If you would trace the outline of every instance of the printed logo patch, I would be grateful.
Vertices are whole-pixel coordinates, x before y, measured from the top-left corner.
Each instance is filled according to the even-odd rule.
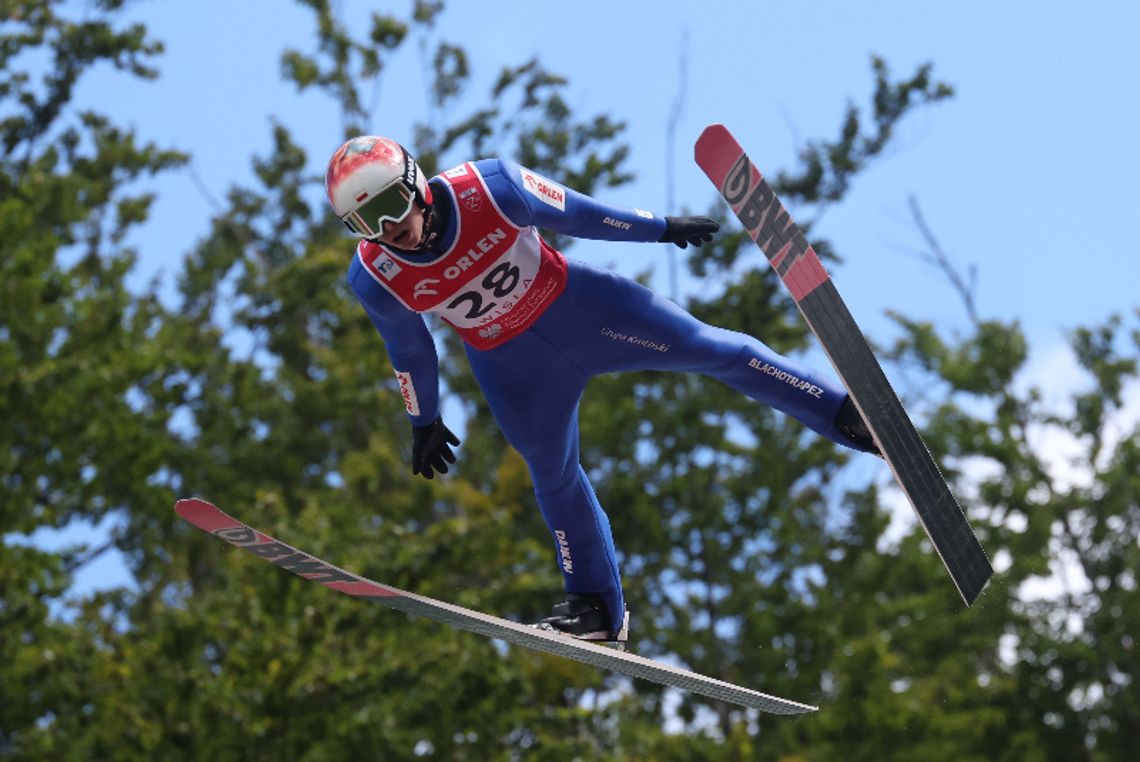
[[[433,278],[425,278],[417,283],[414,288],[413,294],[413,298],[418,299],[428,296],[438,295],[439,291],[431,287],[441,282],[437,279]]]
[[[416,416],[420,414],[420,409],[410,373],[396,371],[395,374],[399,384],[401,394],[404,400],[407,411],[409,415]]]
[[[751,358],[748,362],[748,367],[765,374],[779,381],[787,384],[821,400],[824,392],[821,387],[802,379],[767,362],[762,361],[757,358]]]
[[[463,206],[473,212],[478,212],[482,207],[482,197],[478,188],[472,187],[462,191],[459,195],[459,199]]]
[[[561,211],[565,211],[565,192],[563,188],[547,178],[525,169],[521,169],[521,177],[526,190],[544,203]]]
[[[402,268],[392,259],[387,255],[381,252],[374,261],[374,266],[379,273],[387,280],[391,280],[400,273]]]
[[[494,323],[478,331],[479,336],[486,339],[494,339],[498,337],[502,334],[502,328],[500,324]]]
[[[557,540],[560,558],[563,571],[567,574],[573,574],[574,572],[570,546],[565,531],[561,530],[555,530],[555,535]]]

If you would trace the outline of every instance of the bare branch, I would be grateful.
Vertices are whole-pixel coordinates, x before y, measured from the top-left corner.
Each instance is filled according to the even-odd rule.
[[[666,152],[665,163],[666,185],[666,214],[675,214],[675,181],[674,177],[675,157],[674,149],[677,124],[682,114],[687,97],[688,59],[688,30],[682,34],[679,62],[679,77],[677,93],[672,105],[666,126]],[[668,246],[668,257],[670,288],[670,298],[675,301],[679,299],[678,269],[676,247]]]
[[[913,219],[927,245],[929,251],[920,254],[923,260],[939,268],[947,277],[961,299],[971,321],[976,327],[980,322],[975,303],[977,273],[975,266],[970,265],[966,277],[955,267],[926,222],[915,196],[912,194],[907,197]]]

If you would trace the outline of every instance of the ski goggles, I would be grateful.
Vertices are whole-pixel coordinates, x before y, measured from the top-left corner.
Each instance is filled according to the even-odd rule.
[[[414,196],[412,191],[397,179],[391,184],[367,200],[357,208],[341,217],[342,221],[350,231],[365,238],[374,238],[382,235],[384,222],[398,223],[407,217],[413,206]]]

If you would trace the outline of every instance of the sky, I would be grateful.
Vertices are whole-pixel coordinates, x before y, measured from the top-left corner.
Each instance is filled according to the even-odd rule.
[[[906,203],[913,193],[942,246],[962,268],[978,267],[977,303],[982,317],[1021,321],[1034,345],[1056,343],[1066,330],[1132,307],[1139,268],[1129,237],[1140,201],[1140,145],[1137,141],[1140,3],[1038,3],[1031,15],[1019,4],[968,2],[955,4],[713,2],[699,15],[685,2],[580,3],[573,5],[486,0],[478,3],[451,2],[438,22],[439,36],[467,48],[473,71],[472,93],[450,112],[457,118],[473,107],[502,67],[537,55],[548,69],[571,79],[565,95],[579,114],[607,113],[625,121],[636,183],[598,195],[613,203],[666,211],[666,123],[681,86],[681,52],[688,62],[683,109],[673,147],[676,207],[703,213],[716,199],[715,190],[692,161],[692,144],[705,124],[726,123],[764,173],[794,167],[796,152],[808,140],[833,139],[849,102],[865,110],[872,86],[869,57],[881,54],[899,79],[930,61],[936,77],[956,87],[954,99],[919,110],[901,124],[894,146],[855,181],[847,200],[827,210],[813,231],[832,240],[846,262],[832,269],[839,289],[868,334],[888,326],[881,316],[887,308],[953,328],[965,328],[962,305],[941,274],[913,254],[922,244]],[[272,114],[293,130],[318,173],[342,136],[335,103],[317,92],[298,94],[279,77],[279,54],[286,46],[313,53],[313,23],[307,10],[281,0],[171,2],[138,3],[129,15],[145,22],[167,46],[157,83],[138,83],[104,71],[84,82],[78,96],[99,104],[155,142],[191,151],[201,184],[217,199],[234,183],[252,185],[250,157],[267,150]],[[150,228],[135,237],[143,255],[139,277],[176,271],[177,261],[205,230],[212,208],[187,171],[164,177]],[[411,124],[427,117],[427,79],[414,43],[406,45],[383,73],[370,130],[411,143]],[[666,247],[581,243],[571,254],[633,272],[656,266],[664,275]],[[364,27],[371,8],[404,15],[412,4],[343,1],[344,17]]]
[[[445,116],[460,117],[475,107],[502,67],[538,57],[547,70],[570,78],[565,96],[578,116],[605,114],[624,121],[635,183],[596,194],[605,202],[655,210],[705,212],[719,197],[692,159],[692,145],[706,124],[725,123],[765,175],[794,168],[797,151],[809,140],[832,140],[849,103],[866,112],[873,85],[870,56],[883,56],[896,79],[908,77],[923,63],[932,62],[934,76],[956,88],[955,98],[916,111],[902,122],[891,148],[856,179],[847,197],[816,220],[812,235],[828,238],[845,261],[828,269],[859,324],[875,340],[892,336],[887,310],[934,323],[951,337],[968,332],[966,310],[944,276],[915,254],[924,245],[907,207],[914,195],[942,248],[961,269],[977,268],[977,309],[983,319],[1019,320],[1032,347],[1031,382],[1061,390],[1080,382],[1064,349],[1067,331],[1136,308],[1140,267],[1131,237],[1140,202],[1140,144],[1135,137],[1140,108],[1140,3],[1117,0],[1092,3],[919,3],[897,0],[863,3],[687,2],[678,0],[558,3],[453,0],[437,21],[438,37],[466,48],[473,71],[470,92]],[[80,83],[76,101],[113,115],[148,140],[193,154],[193,171],[171,172],[152,184],[159,195],[148,224],[128,240],[141,254],[133,282],[139,287],[156,277],[168,290],[182,258],[207,230],[214,202],[235,185],[254,186],[250,158],[268,151],[273,116],[291,130],[319,174],[343,136],[333,101],[320,93],[298,93],[280,80],[279,53],[288,46],[314,53],[314,24],[310,12],[286,1],[146,0],[129,7],[127,18],[144,22],[166,45],[157,82],[139,82],[103,69]],[[414,40],[386,65],[368,130],[412,143],[411,127],[428,116],[427,78]],[[656,286],[666,289],[668,246],[581,242],[569,255],[633,274],[653,268]],[[372,10],[405,16],[413,4],[342,1],[342,15],[364,33]],[[673,144],[666,139],[669,114],[684,91]],[[86,574],[95,581],[109,574],[96,563]],[[675,171],[672,190],[665,171],[671,156]],[[685,281],[681,290],[692,294],[701,284]],[[353,244],[346,238],[346,264]]]

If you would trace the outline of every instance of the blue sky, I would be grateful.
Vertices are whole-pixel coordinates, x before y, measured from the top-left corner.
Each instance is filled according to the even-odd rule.
[[[725,122],[766,174],[791,167],[803,141],[833,138],[848,102],[864,107],[871,92],[870,56],[881,54],[899,79],[932,61],[936,77],[956,87],[954,99],[919,111],[903,123],[892,148],[856,181],[845,202],[826,211],[813,232],[831,239],[846,262],[831,269],[836,283],[864,330],[874,338],[890,338],[887,308],[959,333],[968,329],[964,308],[941,274],[914,256],[922,241],[908,213],[907,197],[915,195],[942,246],[960,266],[977,265],[977,304],[982,317],[1021,321],[1038,359],[1054,356],[1066,330],[1135,308],[1140,271],[1132,238],[1140,200],[1140,145],[1135,137],[1140,115],[1140,3],[876,2],[707,2],[543,3],[500,0],[452,1],[437,23],[439,37],[467,48],[473,70],[473,89],[450,116],[467,114],[502,68],[537,55],[548,70],[569,77],[567,99],[580,115],[606,113],[625,121],[637,182],[598,196],[613,203],[666,211],[666,123],[680,86],[679,51],[687,51],[686,97],[673,148],[676,206],[703,213],[717,196],[692,159],[692,144],[706,123]],[[150,84],[100,71],[81,83],[77,99],[134,126],[143,138],[191,152],[200,182],[218,199],[235,183],[253,185],[250,157],[267,151],[271,114],[292,130],[318,173],[342,136],[334,103],[318,93],[299,94],[279,81],[279,54],[286,46],[313,52],[313,22],[308,11],[281,0],[170,2],[136,3],[127,16],[145,22],[168,50],[156,63],[163,76]],[[136,285],[158,276],[168,284],[182,257],[206,231],[212,207],[187,171],[161,178],[152,221],[130,239],[141,253]],[[414,41],[389,62],[380,80],[371,130],[411,143],[411,125],[428,115],[427,79]],[[666,286],[666,246],[582,242],[570,254],[632,274],[655,267],[658,286]],[[345,17],[363,25],[371,9],[405,15],[412,3],[341,2]]]
[[[679,50],[688,50],[687,95],[674,146],[676,204],[703,212],[716,195],[691,159],[691,144],[708,122],[726,123],[765,172],[791,167],[804,140],[834,137],[846,103],[865,104],[871,89],[870,55],[881,54],[900,78],[927,60],[958,92],[954,99],[918,112],[903,124],[893,148],[858,179],[845,203],[827,210],[815,231],[832,239],[846,261],[832,273],[857,318],[872,336],[887,327],[880,314],[888,307],[953,328],[965,326],[963,309],[941,275],[912,255],[922,242],[908,215],[907,196],[915,194],[944,249],[963,266],[978,266],[978,303],[982,316],[1021,320],[1034,346],[1058,342],[1064,329],[1132,308],[1138,273],[1130,225],[1140,204],[1140,148],[1135,137],[1140,97],[1140,3],[1038,3],[1030,14],[1022,4],[971,2],[935,4],[905,2],[709,3],[699,15],[686,1],[560,4],[487,0],[479,3],[452,2],[438,23],[439,37],[465,46],[471,57],[475,86],[451,117],[464,116],[503,66],[538,56],[549,70],[569,77],[568,99],[581,114],[608,113],[625,120],[637,182],[602,196],[613,202],[665,211],[666,123],[680,84]],[[267,147],[270,114],[282,119],[308,150],[316,173],[340,139],[340,124],[331,101],[316,93],[299,94],[279,81],[279,52],[288,45],[312,51],[312,22],[308,11],[282,1],[206,2],[147,2],[131,11],[167,44],[158,83],[133,83],[105,75],[88,79],[79,95],[135,125],[143,136],[191,151],[201,180],[219,198],[234,183],[251,183],[249,158]],[[205,230],[211,209],[186,172],[163,180],[152,226],[135,238],[142,252],[140,276],[173,272],[177,261]],[[410,142],[410,126],[427,115],[426,77],[413,42],[391,61],[380,81],[372,130]],[[632,272],[656,266],[664,276],[666,247],[583,243],[572,254]],[[345,0],[344,16],[362,24],[373,6],[404,14],[412,3],[376,4]]]

